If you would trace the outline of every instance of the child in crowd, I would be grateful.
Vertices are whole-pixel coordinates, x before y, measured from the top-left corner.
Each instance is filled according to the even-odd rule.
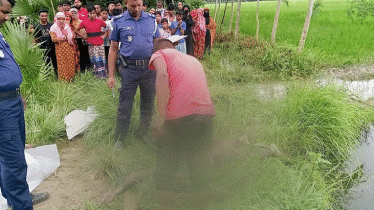
[[[187,27],[186,23],[182,20],[183,14],[183,12],[181,11],[177,11],[176,16],[176,21],[172,22],[170,27],[171,31],[171,35],[184,35],[184,33],[187,28]],[[185,39],[181,39],[176,47],[177,50],[185,54],[187,53],[186,50],[186,44]]]
[[[63,3],[64,2],[59,2],[58,5],[57,9],[59,13],[60,12],[64,12]]]
[[[166,8],[166,10],[164,10],[164,13],[162,17],[167,19],[168,21],[169,19],[169,12]]]
[[[76,30],[76,34],[82,28],[86,29],[87,35],[79,34],[85,39],[86,39],[89,44],[88,48],[90,60],[93,67],[95,75],[102,78],[107,78],[107,69],[106,65],[104,45],[103,46],[104,41],[102,37],[102,27],[106,28],[106,24],[103,20],[96,18],[96,11],[94,6],[87,6],[88,15],[88,19],[82,21],[82,22]]]
[[[172,4],[169,4],[168,9],[168,17],[169,23],[171,23],[175,21],[176,20],[176,16],[174,14],[175,7],[174,4],[170,3]]]
[[[150,8],[149,13],[150,14],[155,14],[155,8]]]
[[[102,30],[105,33],[102,36],[102,37],[104,40],[105,55],[106,61],[106,65],[108,62],[108,56],[110,45],[110,41],[109,39],[111,30],[110,25],[111,27],[111,22],[112,21],[108,20],[108,10],[107,8],[103,8],[101,11],[101,15],[100,16],[101,20],[102,20],[106,23],[107,27]]]
[[[101,14],[102,10],[100,3],[96,2],[94,5],[95,11],[96,9],[96,14],[97,18],[101,18]]]
[[[161,21],[162,28],[160,29],[159,30],[160,34],[162,38],[167,38],[171,36],[171,32],[169,26],[168,20],[166,18],[162,18]]]
[[[161,29],[162,27],[161,22],[162,16],[160,11],[155,11],[155,13],[154,13],[156,18],[157,26],[158,29]]]

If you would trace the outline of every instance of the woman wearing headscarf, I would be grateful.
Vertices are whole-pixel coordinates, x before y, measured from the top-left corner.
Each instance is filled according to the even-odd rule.
[[[79,26],[82,21],[82,20],[79,19],[79,12],[77,8],[73,7],[70,11],[72,15],[72,19],[70,25],[71,28],[75,35],[75,40],[77,44],[77,56],[79,64],[80,70],[80,71],[84,72],[86,68],[90,66],[90,64],[88,52],[88,45],[86,41],[84,40],[80,34],[86,35],[86,33],[85,29],[83,29],[79,30],[79,33],[74,32]]]
[[[217,25],[213,18],[210,16],[209,12],[209,8],[205,8],[204,11],[204,16],[206,20],[206,28],[210,30],[210,48],[212,48],[214,41],[215,38]]]
[[[75,74],[76,70],[76,58],[74,39],[74,35],[69,25],[65,23],[65,14],[62,12],[58,12],[55,17],[56,21],[51,27],[50,32],[51,38],[55,45],[57,62],[58,70],[58,76],[59,80],[71,81]]]
[[[182,9],[183,11],[183,20],[186,24],[186,29],[184,33],[184,35],[187,35],[186,39],[185,37],[186,42],[187,54],[192,56],[194,55],[194,51],[193,44],[194,46],[193,39],[193,34],[192,29],[193,31],[194,22],[191,15],[190,14],[190,8],[188,5],[184,5]]]
[[[203,56],[205,48],[205,42],[206,28],[206,24],[204,16],[203,17],[204,13],[203,9],[199,8],[200,9],[195,9],[191,11],[191,15],[195,23],[195,26],[193,27],[194,47],[194,56],[199,59],[201,59]]]

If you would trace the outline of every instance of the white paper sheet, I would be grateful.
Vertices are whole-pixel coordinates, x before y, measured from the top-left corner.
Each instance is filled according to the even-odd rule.
[[[50,176],[60,165],[60,159],[56,143],[51,145],[46,145],[34,148],[26,149],[25,152],[25,156],[28,167],[27,177],[27,181],[29,185],[30,192],[32,192],[35,188],[41,184],[43,180]],[[2,197],[0,191],[0,210],[4,210],[7,209],[7,203],[6,199]]]

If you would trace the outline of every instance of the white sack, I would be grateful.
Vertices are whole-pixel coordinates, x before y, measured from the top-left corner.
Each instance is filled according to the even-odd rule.
[[[64,119],[66,127],[66,130],[67,136],[69,140],[82,133],[87,129],[89,124],[94,121],[94,119],[99,115],[97,114],[96,114],[93,106],[88,106],[87,111],[79,110],[75,110],[69,113]]]
[[[27,176],[27,180],[29,187],[30,193],[38,186],[42,183],[42,181],[51,175],[60,165],[60,159],[56,144],[51,145],[46,145],[34,148],[26,149],[25,152],[25,156],[28,167]],[[0,210],[4,210],[7,209],[7,203],[6,199],[2,197],[0,191]]]

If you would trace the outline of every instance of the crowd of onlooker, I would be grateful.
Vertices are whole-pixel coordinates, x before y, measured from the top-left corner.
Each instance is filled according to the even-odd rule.
[[[40,22],[35,27],[29,26],[30,31],[34,32],[36,42],[41,43],[40,47],[44,49],[46,61],[52,63],[56,74],[60,80],[71,81],[76,72],[82,72],[91,67],[95,75],[102,78],[106,78],[108,71],[107,63],[110,44],[110,36],[116,16],[120,15],[127,10],[122,4],[120,0],[111,1],[105,6],[100,3],[93,3],[83,7],[81,0],[74,0],[73,4],[68,0],[58,3],[57,12],[52,23],[48,22],[48,17],[49,11],[45,9],[41,9],[39,15]],[[162,38],[166,38],[175,35],[188,35],[185,39],[180,40],[176,48],[180,52],[200,58],[212,48],[217,26],[214,20],[209,14],[209,8],[191,10],[189,6],[179,2],[175,5],[170,3],[165,9],[162,1],[158,0],[156,8],[148,8],[144,2],[141,10],[154,15],[157,23],[157,27]]]

